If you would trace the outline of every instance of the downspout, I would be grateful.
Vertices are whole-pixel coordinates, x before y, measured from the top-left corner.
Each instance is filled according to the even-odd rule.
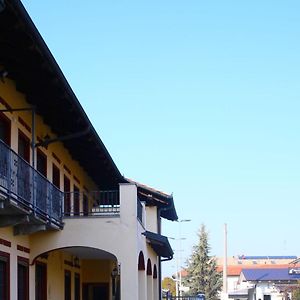
[[[159,270],[158,274],[159,274],[158,278],[159,282],[158,281],[158,286],[159,292],[158,290],[159,296],[159,300],[162,300],[162,288],[161,284],[162,280],[162,276],[161,272],[162,272],[161,264],[162,260],[160,256],[159,258]],[[158,233],[161,234],[161,221],[160,212],[161,210],[162,209],[158,208],[157,219],[157,224],[158,228],[157,229]]]

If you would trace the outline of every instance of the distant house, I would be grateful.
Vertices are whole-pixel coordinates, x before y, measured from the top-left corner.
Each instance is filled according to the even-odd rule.
[[[291,299],[291,293],[294,288],[298,287],[297,283],[300,278],[300,274],[295,274],[291,272],[289,268],[252,268],[248,269],[242,269],[237,286],[237,289],[229,292],[228,297],[234,299],[262,300]]]
[[[272,269],[281,270],[285,270],[280,273],[281,271],[277,274],[281,274],[288,273],[292,274],[300,273],[300,268],[299,259],[297,259],[297,256],[252,256],[238,255],[240,256],[227,257],[227,294],[222,290],[220,294],[220,298],[224,300],[229,298],[238,299],[250,299],[247,284],[244,284],[244,280],[241,280],[241,274],[245,271],[247,274],[247,270],[260,270],[263,272],[267,272]],[[277,287],[280,287],[281,294],[286,292],[296,287],[294,281],[292,284],[284,285],[280,285],[277,282]],[[217,257],[217,271],[223,273],[224,261],[224,257]],[[187,275],[187,270],[184,269],[180,271],[181,278],[185,278]],[[249,282],[250,290],[252,289],[252,283]],[[187,287],[180,287],[185,290]],[[252,300],[259,300],[257,298]],[[176,277],[176,273],[174,276]]]
[[[257,270],[276,269],[282,269],[289,270],[295,267],[299,267],[299,265],[296,261],[296,265],[292,264],[297,260],[297,256],[252,256],[240,255],[227,258],[227,293],[221,292],[222,299],[227,299],[228,297],[236,299],[247,298],[248,300],[248,289],[241,285],[240,278],[241,274],[244,270],[253,269]],[[218,259],[218,271],[223,273],[223,266],[224,260],[221,256]]]

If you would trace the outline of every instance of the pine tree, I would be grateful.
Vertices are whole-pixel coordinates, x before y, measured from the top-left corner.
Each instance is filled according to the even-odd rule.
[[[184,284],[190,288],[189,295],[195,295],[199,293],[204,293],[207,300],[214,300],[218,299],[218,293],[221,289],[222,285],[222,277],[221,273],[218,273],[216,268],[217,266],[215,257],[209,256],[210,248],[208,241],[208,234],[204,224],[202,224],[199,231],[198,235],[199,239],[199,243],[193,247],[193,251],[191,256],[188,262],[187,273]]]

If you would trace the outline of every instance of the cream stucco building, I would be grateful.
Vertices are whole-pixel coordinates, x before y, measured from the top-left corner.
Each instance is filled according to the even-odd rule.
[[[163,261],[172,259],[173,253],[167,238],[161,234],[161,217],[175,222],[177,216],[172,196],[123,177],[114,163],[42,38],[19,0],[0,0],[0,299],[5,300],[80,300],[112,299],[133,300],[160,300],[160,275]]]

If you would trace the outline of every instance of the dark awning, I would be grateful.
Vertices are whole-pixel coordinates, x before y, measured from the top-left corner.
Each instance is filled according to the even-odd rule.
[[[148,242],[151,246],[158,256],[163,257],[170,259],[172,259],[174,254],[172,249],[169,243],[168,238],[162,235],[148,231],[146,231],[142,234],[147,238]]]

